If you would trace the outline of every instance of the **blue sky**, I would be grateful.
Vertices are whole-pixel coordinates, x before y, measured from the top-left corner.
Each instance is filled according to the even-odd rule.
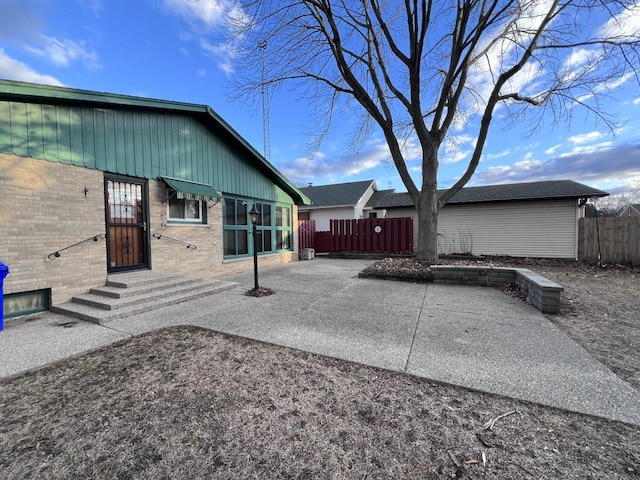
[[[0,0],[0,78],[209,105],[259,151],[263,152],[263,127],[261,106],[231,100],[231,81],[235,73],[234,58],[220,43],[223,25],[217,3],[207,0]],[[496,113],[480,165],[470,185],[482,185],[557,179],[572,179],[614,193],[640,189],[640,92],[636,83],[626,77],[607,84],[609,98],[600,103],[620,125],[613,133],[580,110],[575,111],[570,124],[548,124],[532,133],[525,128],[503,122],[501,111]],[[272,97],[270,104],[270,161],[300,187],[310,182],[316,185],[374,179],[380,189],[392,188],[405,191],[381,138],[375,133],[362,144],[358,154],[347,147],[353,139],[353,112],[343,111],[335,118],[330,133],[313,158],[309,158],[309,139],[313,128],[310,104],[301,93],[285,89]],[[464,170],[474,141],[473,134],[463,130],[456,133],[456,140],[443,153],[438,181],[441,187],[448,187]],[[630,17],[634,31],[640,30],[640,15]]]

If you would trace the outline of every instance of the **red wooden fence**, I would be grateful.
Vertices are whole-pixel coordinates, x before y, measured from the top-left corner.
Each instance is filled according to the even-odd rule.
[[[373,218],[354,220],[330,220],[330,230],[332,238],[332,251],[337,252],[380,253],[413,253],[413,220],[410,216],[402,218],[389,218],[383,219]]]
[[[317,231],[314,238],[315,242],[315,253],[327,253],[331,252],[333,248],[331,243],[333,243],[331,233],[330,231]]]
[[[413,221],[411,217],[400,218],[345,220],[330,220],[330,232],[316,231],[316,225],[315,220],[298,220],[298,231],[299,249],[314,248],[316,253],[337,252],[372,253],[413,253]]]
[[[300,251],[305,248],[315,248],[315,241],[316,229],[315,220],[298,220],[298,231],[299,249]]]

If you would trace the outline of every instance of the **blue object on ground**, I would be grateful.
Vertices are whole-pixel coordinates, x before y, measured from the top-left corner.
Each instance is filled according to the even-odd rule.
[[[3,330],[3,321],[4,315],[3,306],[4,302],[3,285],[4,278],[8,275],[9,269],[7,265],[0,263],[0,331]]]

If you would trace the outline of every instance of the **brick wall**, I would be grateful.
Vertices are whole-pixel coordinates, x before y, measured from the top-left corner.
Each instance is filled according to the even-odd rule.
[[[104,192],[102,172],[88,169],[10,155],[0,154],[0,261],[9,265],[10,272],[4,282],[4,293],[10,293],[52,288],[52,302],[60,303],[106,280],[106,240],[91,241],[63,252],[60,257],[52,260],[47,259],[48,254],[85,239],[105,232],[104,217]]]
[[[53,304],[62,303],[92,287],[105,284],[107,275],[106,240],[91,241],[63,252],[59,258],[48,260],[47,255],[77,242],[105,232],[104,176],[101,171],[4,154],[0,154],[0,262],[9,265],[10,273],[3,284],[5,294],[51,288]],[[164,182],[149,180],[151,268],[159,272],[173,272],[187,276],[209,278],[252,270],[254,259],[223,260],[222,225],[222,203],[207,202],[207,225],[167,225],[166,188]],[[259,256],[259,268],[298,260],[295,230],[292,237],[296,249],[290,253]],[[154,232],[197,245],[197,249],[193,250],[163,238],[159,240],[151,237]],[[297,224],[294,212],[293,225]]]
[[[171,241],[165,238],[159,239],[151,238],[151,261],[153,270],[157,271],[204,278],[210,278],[253,270],[253,258],[227,260],[223,260],[223,243],[222,202],[207,201],[207,225],[179,225],[167,223],[166,186],[164,182],[151,180],[149,184],[151,234],[156,233],[195,245],[196,249],[188,249],[183,245]],[[291,262],[299,257],[294,247],[294,253],[289,253],[258,256],[259,268]]]

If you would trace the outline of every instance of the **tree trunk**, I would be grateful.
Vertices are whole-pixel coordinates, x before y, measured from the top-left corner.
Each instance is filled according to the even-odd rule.
[[[418,240],[416,254],[417,260],[428,262],[432,264],[436,263],[438,259],[437,242],[438,207],[437,184],[433,183],[424,187],[420,195],[420,200],[416,205],[418,220]]]

